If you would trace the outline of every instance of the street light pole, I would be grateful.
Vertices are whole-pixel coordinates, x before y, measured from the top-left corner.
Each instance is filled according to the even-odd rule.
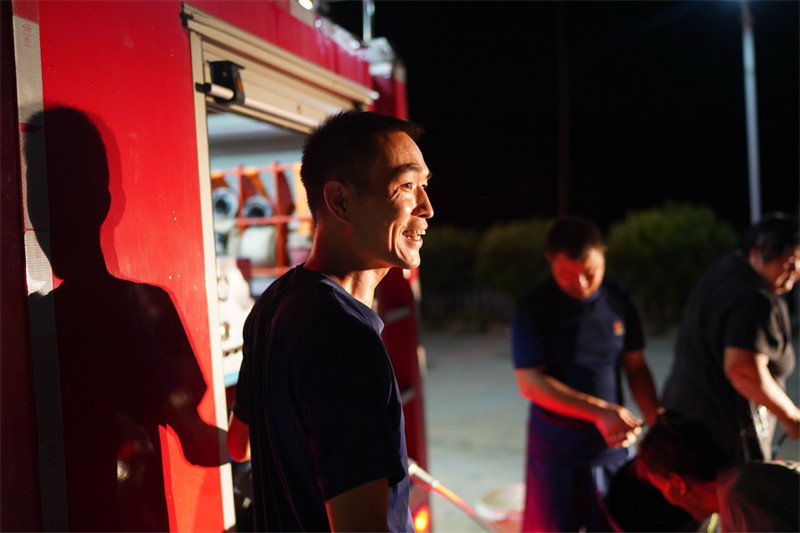
[[[375,8],[373,0],[363,0],[362,5],[362,39],[365,43],[369,43],[373,37],[373,23]]]
[[[747,139],[751,223],[756,221],[761,217],[759,152],[756,87],[755,57],[753,33],[752,29],[753,19],[747,0],[741,0],[742,46],[745,95],[745,104]]]

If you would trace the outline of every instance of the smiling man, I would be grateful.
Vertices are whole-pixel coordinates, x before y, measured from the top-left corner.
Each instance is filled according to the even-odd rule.
[[[643,357],[644,340],[638,313],[631,295],[624,286],[605,277],[605,248],[600,231],[591,221],[577,217],[563,217],[556,221],[548,234],[545,255],[551,267],[552,278],[536,287],[517,303],[512,323],[513,354],[516,378],[521,395],[530,402],[525,508],[522,531],[613,531],[596,496],[605,494],[613,474],[631,459],[632,453],[629,448],[641,431],[642,422],[623,406],[619,369],[624,368],[634,397],[647,421],[652,423],[660,410],[652,377]]]
[[[408,505],[409,483],[402,406],[392,367],[381,339],[382,322],[371,307],[375,288],[391,268],[414,268],[420,264],[420,248],[433,210],[426,191],[430,174],[416,141],[422,128],[409,122],[368,112],[349,111],[334,115],[312,132],[304,148],[301,175],[315,223],[315,236],[309,259],[274,282],[257,301],[245,325],[244,355],[228,437],[228,446],[233,460],[252,460],[255,524],[258,531],[414,531]]]

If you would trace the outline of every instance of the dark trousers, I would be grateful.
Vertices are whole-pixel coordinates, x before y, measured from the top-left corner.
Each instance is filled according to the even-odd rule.
[[[614,531],[602,507],[601,499],[607,491],[614,473],[629,461],[633,451],[627,451],[619,454],[619,460],[599,465],[586,465],[558,464],[548,457],[538,457],[530,452],[527,460],[526,499],[522,529],[523,533],[534,532],[575,532],[582,530],[589,532],[609,532]]]

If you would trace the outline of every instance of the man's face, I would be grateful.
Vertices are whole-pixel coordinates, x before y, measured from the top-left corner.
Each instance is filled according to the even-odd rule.
[[[576,299],[585,299],[593,295],[599,288],[603,280],[605,269],[604,247],[592,247],[583,258],[575,260],[571,259],[562,252],[548,257],[553,277],[560,288],[568,295]]]
[[[697,520],[701,521],[707,518],[712,512],[698,504],[698,499],[691,486],[684,481],[678,476],[674,474],[666,477],[651,471],[646,472],[647,481],[661,492],[662,496],[671,504],[683,508]]]
[[[384,136],[382,142],[382,155],[377,158],[372,170],[368,189],[359,194],[348,208],[356,245],[355,251],[370,268],[399,267],[409,269],[420,265],[420,251],[428,224],[427,219],[433,217],[433,209],[426,191],[430,174],[419,148],[409,136],[401,131]]]
[[[800,247],[789,250],[781,256],[769,262],[759,262],[758,266],[754,265],[765,280],[768,286],[772,289],[775,294],[783,294],[792,290],[794,284],[800,276]]]

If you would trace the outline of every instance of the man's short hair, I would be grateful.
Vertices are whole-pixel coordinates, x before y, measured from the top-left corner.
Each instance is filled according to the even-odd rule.
[[[404,132],[416,142],[421,137],[423,130],[421,126],[409,121],[365,111],[348,110],[331,115],[312,130],[304,145],[301,172],[302,183],[306,189],[309,207],[315,219],[323,203],[323,190],[325,182],[332,180],[353,183],[359,192],[364,192],[369,184],[369,179],[381,147],[380,140],[382,136],[397,132]]]
[[[555,255],[559,253],[563,253],[572,260],[583,258],[590,248],[601,248],[605,245],[602,234],[597,226],[589,220],[578,216],[565,216],[557,219],[552,226],[546,239],[545,250],[548,254]]]
[[[746,258],[752,248],[758,249],[764,262],[768,262],[780,257],[787,251],[800,245],[800,233],[797,218],[784,213],[772,213],[765,216],[748,228],[743,235],[740,248],[741,252]]]
[[[658,417],[657,421],[646,433],[637,446],[637,455],[634,465],[637,475],[642,478],[646,478],[646,473],[651,472],[666,478],[669,473],[675,473],[686,479],[696,481],[711,481],[716,479],[719,469],[724,466],[722,462],[723,454],[715,442],[708,428],[697,419],[676,411],[667,411]]]

